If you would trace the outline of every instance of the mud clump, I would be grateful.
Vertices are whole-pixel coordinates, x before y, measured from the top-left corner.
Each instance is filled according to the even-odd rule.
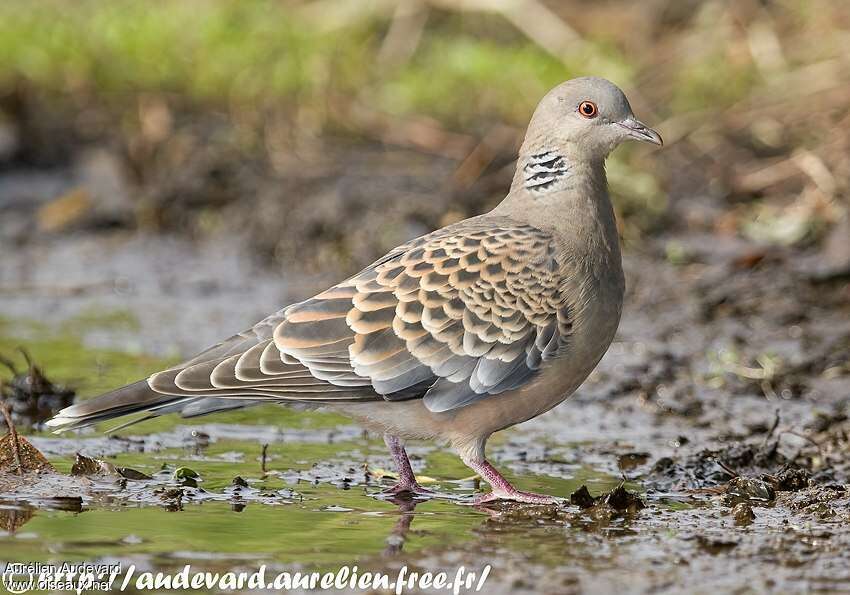
[[[638,516],[638,512],[647,506],[638,495],[627,490],[621,484],[612,490],[595,497],[590,494],[587,488],[584,484],[570,496],[570,503],[581,508],[581,512],[568,519],[571,525],[581,528],[585,531],[606,533],[612,530],[616,532],[627,531],[628,524]]]
[[[17,530],[32,519],[35,513],[34,509],[30,507],[25,507],[17,508],[9,507],[0,510],[0,529],[11,534],[15,533]]]
[[[736,540],[718,536],[712,536],[698,535],[696,538],[698,545],[706,552],[710,554],[715,555],[726,553],[735,548],[739,545],[739,542]]]
[[[578,490],[571,494],[570,499],[570,503],[584,509],[590,508],[596,504],[596,498],[591,496],[586,486],[582,485]]]
[[[598,511],[605,509],[612,512],[623,514],[633,515],[647,506],[638,495],[627,490],[621,484],[614,489],[594,498],[584,484],[570,496],[570,503],[586,510],[596,509]]]
[[[808,485],[809,471],[795,465],[776,449],[776,445],[759,445],[748,443],[736,443],[719,450],[704,449],[696,453],[678,458],[664,457],[657,460],[646,477],[647,484],[654,489],[661,491],[686,490],[696,490],[717,487],[740,477],[758,478],[775,490],[787,490],[800,489]]]
[[[644,452],[631,452],[620,455],[617,460],[618,467],[622,472],[630,471],[647,463],[651,457],[650,453]]]
[[[840,485],[827,485],[823,486],[814,486],[804,490],[783,495],[782,503],[792,511],[808,514],[819,519],[831,519],[837,516],[842,517],[846,520],[850,520],[850,492],[847,487]]]
[[[777,491],[798,491],[809,487],[810,474],[806,469],[800,468],[789,468],[783,470],[771,479],[775,482],[774,486]]]
[[[183,488],[160,488],[154,491],[154,495],[158,496],[165,509],[170,512],[177,512],[183,510],[184,492]]]

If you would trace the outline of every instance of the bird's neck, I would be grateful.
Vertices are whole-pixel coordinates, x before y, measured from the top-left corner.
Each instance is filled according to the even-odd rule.
[[[536,195],[544,194],[562,190],[570,185],[570,178],[575,175],[575,168],[566,154],[556,149],[542,149],[520,156],[518,162],[511,190],[524,189]]]
[[[569,189],[585,183],[600,183],[605,186],[604,156],[597,158],[589,158],[586,152],[578,154],[573,145],[565,143],[530,143],[526,141],[519,153],[516,169],[511,188],[511,193],[524,190],[535,196],[541,196]]]
[[[570,210],[583,204],[589,198],[608,202],[607,183],[603,158],[597,159],[578,158],[572,154],[568,147],[542,147],[524,148],[518,157],[516,169],[510,191],[505,199],[496,209],[500,210],[507,207],[516,212],[519,203],[527,203],[528,211],[545,212],[552,208],[564,207]]]
[[[618,237],[613,208],[609,198],[604,165],[604,160],[571,159],[568,152],[537,150],[520,154],[511,190],[503,201],[491,213],[495,215],[506,215],[557,235],[571,236],[576,229],[583,229],[595,243],[600,241],[605,252],[618,255]],[[572,243],[574,238],[564,238],[565,242]]]

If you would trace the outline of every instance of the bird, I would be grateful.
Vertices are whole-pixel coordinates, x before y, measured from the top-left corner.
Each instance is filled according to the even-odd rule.
[[[474,495],[476,505],[503,499],[532,504],[558,504],[559,497],[518,490],[485,458],[485,444],[492,434],[541,415],[568,398],[585,380],[611,345],[621,317],[625,287],[615,214],[607,188],[605,159],[623,141],[634,140],[662,146],[662,136],[636,118],[624,93],[614,83],[599,77],[580,77],[562,83],[547,92],[534,111],[518,153],[515,172],[507,196],[489,212],[454,223],[400,245],[359,272],[309,299],[284,307],[258,323],[182,363],[137,382],[63,409],[46,424],[58,432],[144,411],[148,418],[173,413],[191,417],[270,402],[343,413],[383,436],[396,467],[399,481],[385,491],[388,495],[424,498],[435,495],[418,484],[405,450],[408,439],[432,440],[452,448],[464,463],[488,483],[491,490]]]

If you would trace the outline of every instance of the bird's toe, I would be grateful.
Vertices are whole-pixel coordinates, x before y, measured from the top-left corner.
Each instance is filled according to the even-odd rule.
[[[386,488],[379,493],[383,496],[416,499],[432,498],[438,496],[435,492],[422,487],[417,483],[410,484],[410,483],[399,482],[387,488]]]

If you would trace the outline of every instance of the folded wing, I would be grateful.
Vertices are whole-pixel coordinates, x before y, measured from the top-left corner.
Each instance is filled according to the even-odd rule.
[[[571,332],[571,311],[563,296],[560,270],[551,236],[535,228],[501,219],[474,218],[443,229],[403,245],[353,277],[312,298],[279,311],[258,324],[178,366],[151,376],[148,380],[63,410],[50,424],[61,427],[76,427],[143,409],[154,415],[175,412],[194,415],[271,401],[294,401],[320,404],[353,401],[390,401],[421,398],[431,412],[448,411],[526,384],[544,362],[565,353]]]

